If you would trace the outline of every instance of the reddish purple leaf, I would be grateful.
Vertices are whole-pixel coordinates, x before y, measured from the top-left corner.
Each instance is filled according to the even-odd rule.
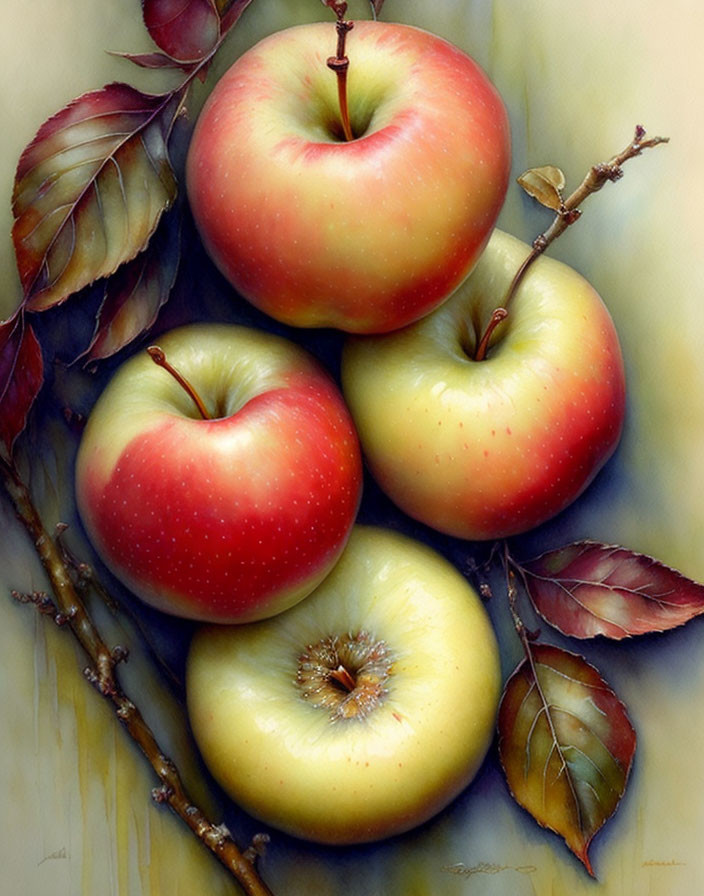
[[[132,261],[124,265],[106,282],[104,299],[99,310],[94,334],[90,346],[83,356],[88,363],[112,356],[152,326],[161,308],[168,299],[176,277],[180,256],[180,218],[172,213],[163,218],[147,248]]]
[[[593,871],[588,852],[593,837],[615,811],[626,787],[636,746],[636,736],[623,705],[595,668],[581,657],[549,645],[533,644],[530,648],[530,657],[522,662],[508,680],[501,701],[498,720],[500,758],[512,796],[543,826],[559,834],[592,875]]]
[[[0,441],[10,456],[16,439],[24,429],[30,409],[43,383],[43,363],[40,345],[31,326],[26,323],[24,315],[21,313],[0,324]]]
[[[236,24],[243,12],[250,4],[253,0],[215,0],[218,11],[221,17],[221,29],[223,34]]]
[[[220,16],[212,0],[142,0],[143,16],[145,24],[152,39],[171,58],[181,61],[191,62],[203,60],[215,46],[220,36]]]
[[[526,587],[536,609],[545,620],[566,635],[579,638],[589,638],[599,635],[618,640],[631,636],[664,631],[681,625],[704,612],[704,587],[652,558],[620,547],[587,541],[576,543],[548,552],[521,566]]]
[[[150,69],[167,69],[191,70],[193,63],[182,63],[163,53],[158,52],[139,54],[122,52],[111,54],[128,60],[140,67]]]
[[[95,280],[113,273],[121,264],[137,255],[145,246],[165,209],[170,206],[176,195],[176,180],[168,157],[167,140],[180,101],[173,95],[157,96],[144,94],[128,85],[115,83],[79,97],[44,123],[19,159],[13,196],[13,242],[27,307],[37,311],[52,307]]]

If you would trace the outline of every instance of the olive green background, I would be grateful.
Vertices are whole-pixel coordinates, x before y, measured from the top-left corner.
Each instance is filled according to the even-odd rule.
[[[573,187],[591,165],[623,148],[638,123],[672,142],[628,163],[623,180],[587,201],[584,217],[550,252],[584,272],[602,294],[619,328],[627,367],[629,396],[627,424],[620,450],[587,493],[563,515],[523,540],[526,552],[586,536],[648,552],[693,577],[704,581],[704,370],[703,179],[701,175],[704,11],[695,0],[649,5],[647,15],[637,0],[574,2],[559,0],[387,0],[383,15],[434,30],[462,46],[485,67],[506,99],[514,133],[514,175],[532,165],[559,164]],[[704,887],[704,728],[700,709],[704,692],[704,622],[696,620],[677,632],[623,644],[589,644],[581,648],[626,702],[640,743],[629,789],[614,819],[595,840],[591,857],[599,879],[592,882],[557,837],[541,830],[510,800],[492,755],[474,785],[435,821],[400,839],[364,848],[327,851],[275,836],[261,869],[275,892],[291,896],[523,896],[562,893],[625,896],[690,896]],[[215,862],[168,812],[150,803],[152,776],[113,718],[80,677],[81,657],[68,636],[3,596],[0,600],[0,870],[3,891],[31,896],[229,893],[233,886]],[[0,283],[0,315],[7,316],[20,298],[10,239],[12,179],[18,156],[44,119],[80,93],[119,78],[151,91],[174,83],[168,74],[140,71],[105,50],[147,51],[153,47],[141,22],[139,0],[5,0],[0,8]],[[219,815],[218,794],[209,794],[185,730],[181,709],[153,668],[130,622],[105,620],[114,639],[135,646],[123,676],[194,790]],[[33,459],[33,486],[48,522],[74,522],[70,473],[73,445],[60,423],[29,432],[23,447]],[[255,39],[286,24],[325,17],[319,0],[254,0],[219,58],[200,100],[226,64]],[[2,590],[43,588],[43,575],[6,501],[0,500],[0,579]],[[499,225],[529,242],[549,220],[512,185]],[[507,674],[520,655],[499,596],[491,604]],[[258,827],[234,815],[236,830],[246,836]],[[367,16],[367,3],[351,2],[351,15]],[[82,547],[80,528],[73,525],[73,544]]]

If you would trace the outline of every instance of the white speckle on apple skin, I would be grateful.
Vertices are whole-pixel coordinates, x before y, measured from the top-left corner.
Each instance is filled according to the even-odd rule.
[[[514,274],[531,247],[496,230],[475,270],[451,298],[429,316],[395,334],[350,338],[343,354],[342,375],[344,391],[356,422],[370,470],[383,490],[409,515],[450,535],[475,540],[500,538],[528,530],[566,508],[588,485],[618,445],[625,411],[625,376],[617,334],[603,302],[591,286],[574,271],[551,258],[539,259],[513,301],[508,320],[483,362],[474,362],[468,340],[478,319],[486,320],[500,303]]]
[[[268,366],[261,384],[234,408],[229,416],[213,420],[191,419],[175,407],[150,406],[144,388],[131,385],[130,376],[154,375],[140,360],[110,384],[91,417],[79,451],[76,480],[80,514],[103,560],[138,596],[166,611],[195,618],[234,621],[268,615],[302,598],[329,569],[343,547],[355,517],[361,494],[361,459],[351,418],[333,382],[303,351],[265,333],[261,345],[249,345],[250,333],[243,328],[225,328],[226,334],[239,336],[228,350],[239,358],[260,348]],[[204,339],[207,328],[196,328],[193,340]],[[142,432],[131,420],[148,421]],[[168,376],[148,361],[159,375]],[[182,401],[178,385],[175,400]],[[219,350],[217,339],[209,348]]]
[[[240,58],[215,87],[199,118],[189,152],[186,188],[203,241],[219,267],[241,294],[276,319],[302,326],[334,326],[355,332],[386,331],[414,320],[442,301],[466,275],[484,245],[502,203],[510,168],[508,119],[498,94],[478,67],[460,51],[426,33],[400,26],[362,21],[354,29],[355,61],[349,76],[350,97],[374,106],[373,123],[361,137],[348,143],[333,139],[329,129],[338,112],[335,83],[324,64],[311,73],[309,48],[322,45],[324,24],[274,34]],[[394,79],[388,80],[388,46],[380,35],[395,32]],[[367,210],[372,205],[385,216],[379,227],[369,227]],[[271,235],[275,234],[276,252],[272,253]]]

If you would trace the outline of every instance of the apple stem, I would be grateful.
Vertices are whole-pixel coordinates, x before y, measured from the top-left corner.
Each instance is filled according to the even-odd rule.
[[[348,101],[347,82],[347,74],[349,66],[349,60],[345,53],[347,33],[354,27],[354,23],[350,21],[345,21],[344,17],[347,9],[347,3],[336,0],[322,0],[333,9],[336,15],[337,44],[336,55],[327,59],[327,65],[337,75],[338,99],[340,111],[341,123],[345,140],[349,142],[355,139],[351,124]]]
[[[199,395],[192,385],[169,363],[163,350],[159,346],[154,345],[147,347],[147,352],[155,363],[166,370],[179,384],[194,402],[202,419],[211,421],[212,417],[208,411]]]
[[[357,683],[354,677],[344,665],[340,664],[336,669],[330,671],[328,678],[333,679],[343,687],[347,692],[351,693],[355,688]]]
[[[494,311],[476,349],[474,356],[474,361],[484,361],[486,357],[491,337],[499,323],[508,317],[508,311],[502,307],[497,307]]]
[[[646,139],[646,130],[639,124],[635,129],[634,137],[624,149],[607,161],[592,166],[577,189],[555,209],[555,216],[550,226],[533,241],[531,251],[519,268],[512,280],[502,304],[503,309],[507,309],[528,270],[538,257],[569,227],[581,217],[579,206],[587,197],[598,191],[608,182],[615,182],[623,176],[622,166],[628,160],[639,155],[645,149],[669,142],[668,137],[655,137]]]

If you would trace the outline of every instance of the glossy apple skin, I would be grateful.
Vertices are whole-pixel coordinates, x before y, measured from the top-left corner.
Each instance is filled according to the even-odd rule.
[[[191,207],[206,248],[224,274],[240,293],[273,318],[302,327],[330,326],[353,332],[384,332],[416,320],[448,296],[473,266],[489,235],[504,199],[510,165],[510,143],[507,116],[499,95],[478,66],[460,50],[440,38],[410,26],[359,20],[348,36],[349,100],[352,121],[362,136],[348,143],[332,137],[331,126],[339,119],[336,76],[325,65],[337,42],[333,23],[305,24],[273,34],[242,55],[216,85],[199,117],[189,149],[186,180]]]
[[[76,467],[77,503],[86,531],[106,565],[141,599],[168,613],[206,621],[239,622],[279,613],[311,592],[339,557],[355,518],[361,494],[361,464],[357,437],[338,388],[311,356],[285,339],[249,328],[223,325],[195,325],[174,330],[158,341],[171,364],[192,383],[216,419],[202,420],[184,390],[143,351],[125,363],[111,380],[92,411],[79,448]]]
[[[475,345],[493,310],[501,304],[514,274],[529,251],[527,244],[496,230],[476,269],[449,301],[421,322],[391,335],[351,339],[345,347],[342,369],[343,390],[354,417],[370,469],[383,490],[409,515],[445,533],[472,540],[493,539],[528,531],[566,508],[588,485],[618,445],[625,412],[625,377],[620,345],[612,319],[595,289],[572,268],[545,256],[535,262],[511,303],[509,317],[496,331],[487,359],[481,362],[472,361]]]
[[[187,703],[192,727],[204,760],[217,780],[236,802],[264,822],[299,837],[323,843],[349,844],[385,838],[416,826],[443,809],[475,776],[491,742],[500,688],[499,658],[496,637],[480,598],[458,571],[436,552],[406,536],[383,529],[357,525],[336,568],[306,600],[278,617],[248,626],[202,628],[193,640],[187,663]],[[364,629],[388,645],[394,660],[385,698],[365,719],[330,720],[327,710],[304,701],[295,680],[300,652],[325,635],[356,633]]]

